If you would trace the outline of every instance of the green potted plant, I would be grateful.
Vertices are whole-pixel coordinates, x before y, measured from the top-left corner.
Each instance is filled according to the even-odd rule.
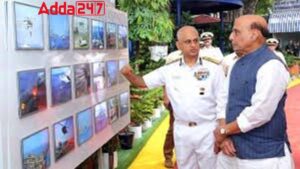
[[[152,105],[151,101],[144,98],[144,96],[140,96],[142,97],[138,99],[132,99],[131,102],[131,112],[130,117],[131,115],[131,123],[129,128],[131,132],[132,131],[136,133],[135,134],[134,138],[136,139],[141,137],[142,135],[142,124],[147,120],[151,118],[152,114]]]

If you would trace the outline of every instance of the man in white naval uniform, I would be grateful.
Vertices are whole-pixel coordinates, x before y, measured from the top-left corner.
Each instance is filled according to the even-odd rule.
[[[286,121],[284,108],[286,97],[286,90],[289,79],[289,75],[284,65],[280,60],[273,52],[269,50],[265,43],[268,32],[267,27],[267,23],[263,17],[255,15],[244,15],[235,20],[232,32],[229,37],[231,41],[233,48],[238,57],[229,68],[228,77],[225,82],[225,92],[228,96],[227,99],[226,108],[222,112],[226,113],[224,125],[220,125],[214,132],[216,140],[216,144],[222,151],[218,157],[217,169],[294,169],[293,160],[289,148],[289,144],[286,129]]]
[[[223,60],[223,55],[220,49],[220,48],[212,46],[213,38],[214,36],[212,32],[203,32],[200,37],[202,39],[200,40],[204,42],[204,47],[200,49],[199,56],[204,57],[211,57],[220,62]]]
[[[213,150],[214,146],[214,140],[213,131],[218,124],[218,118],[224,118],[219,116],[218,110],[223,108],[217,105],[225,105],[220,102],[225,100],[220,93],[225,77],[221,66],[215,64],[198,58],[199,46],[199,35],[196,29],[191,26],[183,26],[177,33],[177,38],[176,47],[183,52],[183,58],[178,61],[171,64],[165,65],[157,69],[142,77],[135,75],[129,65],[124,66],[121,70],[122,74],[133,84],[138,87],[151,88],[165,86],[169,98],[174,111],[175,122],[174,123],[174,136],[176,156],[178,168],[183,169],[214,169],[216,166],[216,155]]]

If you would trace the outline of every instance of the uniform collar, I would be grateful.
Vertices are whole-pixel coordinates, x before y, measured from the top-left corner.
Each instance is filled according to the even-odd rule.
[[[201,57],[198,57],[196,61],[196,62],[197,63],[192,66],[194,67],[198,65],[203,65],[203,61]],[[179,61],[179,66],[187,66],[187,65],[182,57]]]
[[[204,46],[204,49],[208,49],[215,48],[211,45],[208,47]]]

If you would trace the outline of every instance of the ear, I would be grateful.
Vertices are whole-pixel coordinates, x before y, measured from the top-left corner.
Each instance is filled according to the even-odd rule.
[[[259,32],[256,30],[252,32],[251,38],[252,40],[256,40],[259,36],[259,33],[261,32]]]

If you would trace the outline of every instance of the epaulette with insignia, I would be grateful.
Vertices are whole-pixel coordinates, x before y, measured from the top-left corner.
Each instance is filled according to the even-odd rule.
[[[180,60],[182,58],[177,58],[177,59],[170,61],[167,63],[164,64],[167,65],[168,65],[176,62]]]
[[[210,56],[202,56],[202,60],[203,59],[207,61],[211,62],[218,65],[222,63],[222,60],[220,60],[214,57]]]

